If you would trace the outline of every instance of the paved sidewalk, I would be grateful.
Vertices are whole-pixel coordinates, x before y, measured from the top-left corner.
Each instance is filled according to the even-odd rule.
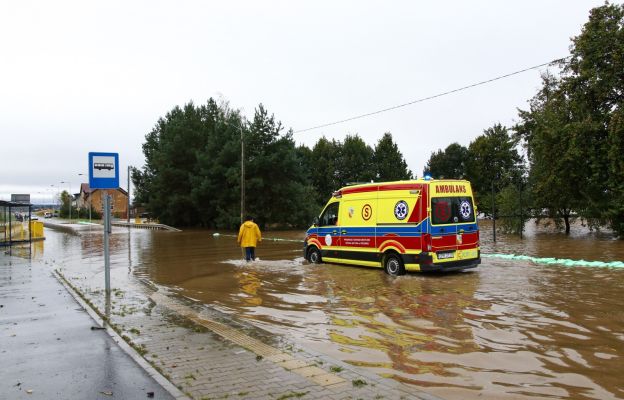
[[[78,304],[52,274],[52,269],[48,266],[15,257],[0,254],[0,358],[2,362],[0,377],[0,399],[174,399],[155,380],[113,341],[106,331],[92,328],[98,325]]]
[[[437,398],[408,385],[370,373],[321,354],[297,347],[284,338],[259,329],[203,305],[167,292],[166,288],[156,288],[148,282],[140,281],[120,269],[112,271],[113,294],[108,305],[103,294],[101,276],[83,270],[65,269],[62,264],[53,266],[68,284],[96,309],[103,318],[173,384],[191,398],[199,400],[228,399],[261,399],[274,400],[297,399],[421,399],[432,400]],[[129,278],[133,284],[123,284],[123,289],[116,287],[115,281]],[[115,275],[124,272],[124,278]]]

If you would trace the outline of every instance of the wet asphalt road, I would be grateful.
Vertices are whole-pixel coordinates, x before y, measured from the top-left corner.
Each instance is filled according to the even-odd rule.
[[[154,399],[169,399],[173,398],[125,353],[116,344],[105,331],[90,329],[96,324],[51,274],[50,268],[18,258],[0,255],[0,361],[0,399],[148,399],[152,391]]]

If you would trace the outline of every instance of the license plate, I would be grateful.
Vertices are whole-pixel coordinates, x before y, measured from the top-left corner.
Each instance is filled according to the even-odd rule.
[[[441,252],[437,253],[437,257],[439,260],[446,259],[454,258],[455,254],[455,252],[454,251],[451,251],[447,252]]]
[[[470,249],[472,250],[463,250],[459,255],[460,258],[463,259],[473,259],[478,257],[478,250],[474,249]]]

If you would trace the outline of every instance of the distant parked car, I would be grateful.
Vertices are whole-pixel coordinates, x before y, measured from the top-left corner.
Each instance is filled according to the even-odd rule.
[[[45,212],[44,214],[44,218],[52,218],[52,216],[53,216],[51,212]]]

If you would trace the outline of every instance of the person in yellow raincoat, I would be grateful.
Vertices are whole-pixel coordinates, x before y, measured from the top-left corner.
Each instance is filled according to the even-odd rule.
[[[257,224],[253,222],[253,217],[247,215],[245,222],[241,226],[239,232],[237,241],[240,246],[245,249],[245,255],[246,261],[250,261],[255,260],[255,249],[257,242],[261,241],[261,233],[259,228]]]

